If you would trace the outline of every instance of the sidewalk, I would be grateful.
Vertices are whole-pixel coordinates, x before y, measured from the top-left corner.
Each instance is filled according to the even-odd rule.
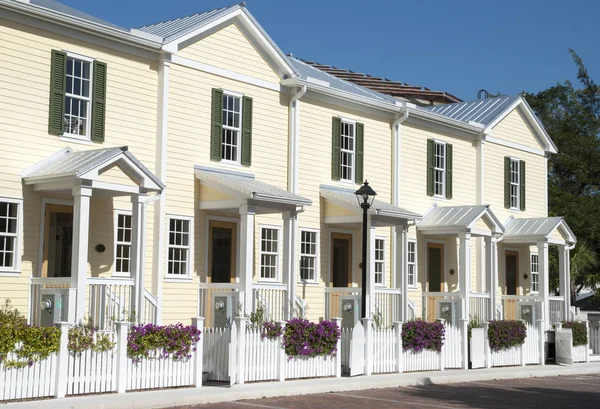
[[[224,386],[204,386],[200,389],[188,388],[117,394],[93,395],[61,399],[10,403],[0,407],[7,409],[61,409],[74,408],[97,409],[141,409],[213,403],[239,400],[333,392],[434,384],[443,384],[463,382],[536,377],[563,376],[582,374],[600,373],[600,362],[585,364],[577,364],[573,366],[561,366],[555,365],[499,368],[470,370],[454,370],[397,374],[336,378],[314,379],[280,382],[252,383],[230,387]]]

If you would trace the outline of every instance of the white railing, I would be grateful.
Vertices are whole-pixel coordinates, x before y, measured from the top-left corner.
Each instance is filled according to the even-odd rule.
[[[549,321],[548,319],[549,324],[553,324],[558,322],[562,322],[564,318],[564,297],[560,296],[548,296],[549,308]]]
[[[385,327],[391,327],[393,322],[401,321],[402,293],[400,289],[376,288],[375,291],[375,312],[382,315],[383,320],[382,325]]]
[[[439,318],[438,313],[438,309],[437,307],[439,302],[451,300],[459,300],[461,295],[457,292],[423,292],[422,301],[423,301],[422,308],[423,319],[427,321],[434,321]],[[459,308],[461,306],[456,306]]]
[[[57,353],[52,353],[48,358],[38,362],[34,362],[31,366],[26,366],[22,368],[6,368],[0,361],[0,403],[4,401],[35,398],[40,398],[51,397],[55,395],[55,391],[57,364]],[[7,360],[17,359],[14,353],[8,353]]]
[[[293,317],[301,318],[305,318],[306,317],[307,309],[308,308],[306,302],[301,298],[297,296],[299,295],[295,295],[294,309],[293,313]]]
[[[287,319],[289,307],[287,304],[287,290],[285,285],[281,284],[268,284],[261,283],[257,284],[253,284],[253,290],[254,306],[255,312],[260,306],[263,310],[265,315],[265,320],[270,321],[281,321]]]
[[[600,321],[592,321],[588,323],[589,327],[589,348],[591,349],[593,354],[600,354]]]
[[[210,327],[214,326],[214,299],[215,295],[231,295],[233,299],[232,312],[231,310],[232,315],[237,315],[238,311],[240,284],[234,283],[199,283],[199,317],[205,317],[205,323],[206,327]]]
[[[87,314],[93,326],[101,330],[114,330],[114,326],[115,322],[122,321],[134,322],[141,311],[135,311],[134,300],[134,281],[130,279],[114,279],[88,278],[89,298]]]
[[[486,293],[470,293],[470,315],[469,319],[474,318],[478,319],[480,322],[491,319],[489,311],[490,311],[490,294]]]
[[[144,301],[143,305],[144,311],[143,322],[146,323],[156,324],[158,319],[157,312],[157,299],[148,291],[144,289]]]
[[[342,298],[355,298],[360,304],[361,288],[355,287],[325,287],[325,319],[330,319],[333,317],[339,317],[343,315],[340,306]]]

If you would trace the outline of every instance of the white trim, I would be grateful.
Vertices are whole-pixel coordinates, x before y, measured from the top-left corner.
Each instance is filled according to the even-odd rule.
[[[236,225],[236,269],[235,274],[236,282],[239,282],[240,260],[241,239],[240,236],[240,219],[238,218],[220,216],[212,215],[206,215],[205,240],[205,247],[204,251],[205,255],[205,270],[204,268],[206,283],[208,280],[210,270],[209,261],[210,235],[210,221],[216,221],[232,223]]]
[[[418,264],[418,243],[417,239],[407,239],[406,242],[407,247],[406,252],[407,259],[406,264],[407,268],[406,275],[407,285],[408,289],[418,289],[418,269],[419,271]],[[414,283],[410,284],[408,280],[408,268],[411,264],[408,258],[409,253],[408,248],[409,243],[414,243],[414,261],[412,264],[414,264]]]
[[[545,156],[545,152],[543,150],[529,147],[515,142],[509,141],[492,136],[490,134],[486,134],[485,139],[488,142],[493,143],[498,145],[515,149],[534,154],[542,156]]]
[[[16,235],[11,237],[15,237],[15,242],[13,256],[13,267],[0,267],[0,276],[20,275],[21,271],[21,264],[23,244],[24,240],[23,231],[23,226],[24,222],[23,217],[23,199],[0,196],[0,202],[8,203],[17,205],[17,222]],[[0,233],[3,237],[5,234]]]
[[[248,75],[239,73],[219,67],[196,61],[177,55],[172,55],[172,61],[174,64],[215,75],[252,85],[278,92],[281,92],[281,86],[277,83],[265,80]]]
[[[357,146],[357,122],[352,120],[348,120],[341,117],[340,128],[340,154],[346,153],[351,154],[350,173],[350,178],[344,178],[342,175],[342,161],[340,156],[340,178],[339,182],[345,183],[349,183],[356,186],[356,168]],[[351,150],[343,148],[343,141],[344,137],[350,138],[352,139],[353,149]],[[343,128],[344,124],[351,125],[352,135],[344,135]]]
[[[113,215],[114,223],[113,234],[114,238],[113,247],[113,260],[112,277],[123,278],[131,278],[131,253],[133,250],[131,241],[128,243],[130,247],[130,273],[116,272],[117,246],[119,244],[127,244],[126,242],[118,243],[118,231],[119,227],[118,223],[119,215],[132,216],[132,210],[114,209],[114,217]],[[131,227],[132,233],[132,239],[133,237],[133,226]]]
[[[242,142],[244,124],[243,123],[243,94],[236,92],[222,89],[223,99],[226,97],[231,97],[239,100],[239,112],[229,109],[226,111],[239,115],[238,127],[229,125],[221,124],[221,146],[222,156],[219,163],[229,164],[237,166],[241,166],[242,150],[243,143]],[[236,144],[231,146],[235,146],[236,152],[236,159],[234,160],[224,158],[225,152],[223,138],[223,132],[225,130],[237,132],[236,140]],[[222,100],[221,116],[225,110],[225,107]]]
[[[165,278],[167,277],[171,279],[191,278],[194,262],[194,230],[195,228],[194,217],[168,213],[166,216],[166,221],[167,225],[166,229],[167,233],[166,238],[166,245],[167,254],[165,258]],[[170,222],[172,219],[187,221],[189,222],[189,240],[187,246],[179,246],[175,248],[187,247],[188,253],[188,257],[186,261],[186,270],[185,274],[169,274],[168,266],[169,260],[168,251],[171,246],[169,242],[170,228]]]
[[[509,170],[510,178],[509,182],[510,186],[509,195],[509,210],[514,211],[521,211],[520,207],[521,191],[521,159],[509,156]],[[516,206],[512,206],[512,201],[513,197],[512,192],[512,186],[516,186],[516,194],[515,196]],[[516,164],[517,168],[516,177],[517,175],[517,181],[515,184],[513,181],[513,164]]]
[[[93,64],[95,60],[94,58],[71,52],[63,49],[62,51],[66,53],[67,59],[66,65],[68,63],[68,59],[78,60],[89,64],[89,95],[85,97],[81,95],[65,92],[65,98],[71,98],[80,101],[85,101],[87,106],[85,120],[86,121],[85,132],[83,135],[70,133],[66,131],[62,132],[64,136],[70,139],[83,141],[86,142],[91,142],[92,105],[93,101],[94,72],[94,68]],[[65,102],[62,115],[64,121],[65,120],[67,107]],[[74,79],[72,86],[75,87],[75,73],[73,70],[72,75]],[[81,81],[86,80],[83,76],[83,65],[82,67],[82,74]],[[68,74],[66,69],[65,74],[65,84]]]
[[[382,277],[382,282],[380,283],[375,282],[376,274],[375,268],[373,271],[374,279],[374,283],[376,287],[387,287],[387,282],[386,278],[387,274],[387,267],[388,265],[387,260],[388,250],[387,252],[389,242],[386,236],[376,235],[375,234],[374,241],[372,259],[375,267],[378,261],[375,256],[377,251],[376,246],[377,240],[383,241],[383,257],[382,264],[383,262]]]
[[[433,139],[434,144],[433,161],[433,168],[434,172],[433,177],[433,182],[434,198],[441,198],[447,200],[449,200],[446,195],[447,191],[446,181],[447,177],[447,142],[435,139]],[[437,161],[437,149],[438,145],[443,146],[443,154],[442,158],[444,167],[439,169],[436,165]],[[435,193],[436,187],[436,178],[437,172],[442,171],[442,178],[441,182],[442,188],[442,193],[440,194]]]
[[[313,284],[318,286],[319,282],[318,282],[321,269],[320,268],[320,250],[321,246],[320,239],[320,229],[300,227],[298,229],[298,243],[300,247],[298,253],[298,284],[307,285]],[[301,278],[301,271],[300,264],[302,256],[301,246],[302,240],[302,233],[303,231],[316,233],[315,242],[315,252],[316,250],[315,258],[314,279],[310,280],[306,280]]]
[[[283,236],[283,231],[282,226],[267,224],[262,224],[258,223],[259,235],[259,244],[257,249],[258,251],[258,283],[282,283],[282,259]],[[264,253],[268,255],[276,255],[276,269],[274,278],[263,278],[262,276],[262,235],[263,229],[268,229],[277,231],[277,241],[276,239],[277,251],[274,253],[270,252]]]

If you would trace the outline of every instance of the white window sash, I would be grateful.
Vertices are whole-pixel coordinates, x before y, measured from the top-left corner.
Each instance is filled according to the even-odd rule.
[[[434,141],[434,196],[446,198],[446,167],[447,163],[446,146],[446,142]],[[437,157],[441,157],[443,162],[443,166],[438,168],[437,163]],[[441,187],[441,193],[436,192],[438,183]],[[438,155],[438,148],[443,154]],[[440,180],[438,180],[438,173],[440,176]]]
[[[303,228],[299,229],[299,233],[300,241],[299,239],[300,248],[299,255],[300,253],[299,262],[299,275],[298,279],[300,283],[317,283],[318,278],[319,266],[319,252],[320,234],[318,230]],[[302,274],[302,258],[313,259],[312,278],[302,278],[301,274]],[[314,244],[315,248],[315,254],[305,253],[302,252],[302,243]],[[302,234],[305,232],[310,233],[314,233],[314,242],[302,242]]]
[[[259,275],[259,281],[274,282],[281,282],[280,269],[280,258],[279,254],[281,246],[280,247],[281,233],[281,228],[272,226],[261,225],[260,228],[261,235],[260,238],[260,258],[259,262],[260,266]],[[270,230],[275,231],[277,235],[277,239],[274,241],[277,249],[275,252],[271,251],[263,251],[262,246],[264,239],[263,234],[265,230]],[[274,256],[275,258],[275,272],[274,277],[263,277],[263,267],[268,267],[269,269],[273,266],[267,266],[263,265],[263,255]],[[273,241],[272,239],[267,241]]]
[[[349,178],[340,177],[342,180],[354,182],[355,178],[356,164],[356,150],[357,146],[356,133],[356,122],[342,119],[341,124],[341,136],[340,156],[340,167],[342,167],[342,160],[341,160],[345,153],[349,155],[350,159],[350,173]],[[352,142],[353,149],[351,150],[343,148],[344,142],[344,137],[350,138]],[[352,131],[351,135],[345,135],[343,131],[345,124],[350,128],[351,127]],[[342,172],[339,174],[342,175]]]
[[[0,202],[8,203],[17,205],[17,225],[15,233],[0,233],[0,236],[5,237],[11,237],[14,241],[12,266],[6,266],[4,267],[0,266],[0,274],[4,273],[8,274],[13,273],[20,273],[21,267],[21,254],[23,234],[23,201],[20,199],[16,199],[4,197],[0,197]]]
[[[534,293],[539,293],[539,261],[538,254],[536,253],[532,253],[530,257],[530,263],[531,285],[531,292]],[[534,289],[534,285],[537,286],[537,289]],[[534,263],[534,259],[535,257],[536,261]],[[534,277],[536,278],[534,281]]]
[[[381,282],[375,282],[376,285],[382,287],[386,286],[386,238],[376,238],[374,249],[374,257],[373,257],[375,264],[375,280],[378,274],[381,274]],[[377,249],[377,245],[379,241],[382,245],[381,249]],[[381,272],[377,273],[377,268],[378,264],[381,268]],[[378,258],[378,254],[381,255],[381,258]]]
[[[65,92],[65,99],[68,97],[77,100],[87,101],[86,116],[86,124],[85,135],[67,132],[64,132],[64,136],[87,141],[91,140],[91,123],[93,87],[93,65],[94,59],[89,57],[84,56],[69,52],[66,52],[68,60],[69,58],[80,61],[83,63],[89,63],[89,95],[87,97]],[[66,117],[66,105],[64,106],[63,119]],[[65,70],[65,83],[67,78],[67,74]],[[83,67],[82,72],[83,74]]]
[[[121,277],[130,277],[131,273],[131,266],[132,244],[131,240],[128,242],[124,240],[121,241],[118,239],[120,227],[119,224],[120,216],[127,216],[132,217],[132,212],[130,211],[120,210],[115,213],[115,231],[114,238],[115,242],[114,251],[114,262],[113,275]],[[117,271],[118,249],[120,245],[123,246],[129,246],[130,251],[128,261],[129,259],[129,272]],[[133,223],[131,226],[131,238],[133,238]],[[123,227],[124,233],[127,228]]]
[[[226,163],[241,164],[241,150],[242,144],[241,140],[242,136],[243,118],[243,95],[241,94],[230,91],[223,91],[223,100],[226,97],[231,97],[239,99],[239,112],[237,112],[238,116],[239,114],[239,127],[230,126],[223,123],[222,126],[221,144],[223,148],[223,156],[221,160]],[[223,141],[223,134],[224,130],[228,130],[237,133],[235,146],[236,150],[236,156],[235,160],[229,159],[224,158],[224,151],[225,147]],[[224,105],[223,106],[221,112],[221,116],[226,111]],[[231,112],[237,113],[234,110],[227,110],[227,112]]]
[[[417,242],[414,240],[408,240],[407,243],[407,283],[408,287],[412,288],[416,288],[417,286]],[[414,256],[414,261],[410,262],[409,256],[411,252],[410,251],[411,244],[413,244],[414,251],[412,252]],[[410,266],[414,267],[413,268],[413,277],[412,284],[408,278],[410,277],[408,273],[410,270]]]
[[[510,160],[510,184],[511,188],[510,192],[510,209],[520,210],[520,171],[521,173],[520,164],[520,160],[512,158]],[[513,189],[514,188],[515,193],[513,196]],[[513,168],[517,170],[513,172]],[[512,175],[516,175],[514,179]],[[513,197],[514,199],[514,206],[513,203]]]
[[[193,218],[185,216],[169,215],[167,218],[167,238],[166,269],[165,276],[169,278],[189,278],[191,273],[191,266],[193,262],[193,252],[190,250],[193,249],[193,228],[194,230]],[[187,222],[188,224],[188,245],[182,245],[170,244],[171,224],[171,220]],[[171,262],[180,264],[182,260],[170,260],[169,254],[171,249],[176,249],[185,250],[186,257],[185,260],[185,273],[169,273],[169,266]],[[183,230],[181,231],[175,231],[176,234],[182,234]]]

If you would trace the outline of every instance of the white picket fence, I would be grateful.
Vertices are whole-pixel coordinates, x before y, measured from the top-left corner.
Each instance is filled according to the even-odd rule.
[[[487,336],[489,323],[483,324],[486,336],[484,340],[485,344],[484,348],[486,356],[486,367],[517,366],[524,366],[528,364],[543,364],[544,356],[540,355],[544,353],[542,341],[546,340],[542,331],[543,328],[542,321],[538,321],[535,325],[525,322],[526,330],[526,338],[522,345],[496,351],[491,350]]]
[[[279,379],[279,362],[282,351],[280,339],[271,340],[266,338],[262,339],[260,330],[246,330],[245,354],[248,364],[244,366],[245,371],[244,378],[246,382],[264,381],[275,380]]]
[[[341,328],[341,351],[339,351],[341,358],[342,371],[345,375],[350,372],[350,349],[352,333],[352,328]]]
[[[231,330],[223,328],[206,328],[202,335],[203,349],[203,371],[208,373],[208,380],[221,381],[229,381],[229,347],[231,340]]]
[[[403,354],[404,372],[439,370],[443,370],[444,368],[443,354],[439,352],[430,350],[423,350],[418,352],[414,352],[411,350],[404,350]]]
[[[589,333],[589,346],[593,354],[600,354],[600,322],[596,321],[597,322],[589,322],[588,329]]]
[[[540,360],[540,339],[541,333],[540,329],[533,325],[528,323],[526,323],[527,334],[524,345],[523,344],[525,364],[539,364]]]
[[[498,351],[491,351],[491,367],[508,366],[516,366],[521,365],[521,356],[522,346],[517,346],[511,348]]]
[[[31,364],[33,365],[20,368],[7,368],[0,362],[0,402],[18,399],[53,397],[55,392],[56,378],[57,354],[53,352],[47,359]],[[15,354],[8,354],[7,360],[11,360],[16,359]]]
[[[445,326],[445,339],[443,347],[444,353],[444,368],[453,368],[458,369],[462,367],[462,358],[463,350],[462,346],[463,340],[463,334],[460,327],[447,324]]]
[[[319,356],[317,357],[297,357],[290,359],[286,359],[285,370],[285,379],[298,379],[305,378],[328,377],[333,377],[340,373],[341,375],[341,365],[337,357],[331,356]]]
[[[79,353],[70,353],[68,356],[67,395],[72,395],[96,393],[103,393],[116,391],[117,386],[116,381],[117,376],[116,353],[116,347],[110,350],[102,352],[96,352],[89,349]],[[111,341],[116,342],[116,334],[112,333],[106,333],[105,335],[111,337]],[[98,335],[94,334],[95,338]]]
[[[194,385],[194,375],[193,360],[189,359],[182,361],[175,361],[172,359],[161,359],[145,358],[138,362],[133,362],[131,359],[127,359],[127,391],[190,386]],[[160,351],[155,351],[156,355],[160,354]]]
[[[375,329],[372,331],[373,341],[373,373],[391,373],[396,371],[396,349],[395,345],[402,340],[396,338],[395,330],[392,328],[385,328],[383,329]]]

